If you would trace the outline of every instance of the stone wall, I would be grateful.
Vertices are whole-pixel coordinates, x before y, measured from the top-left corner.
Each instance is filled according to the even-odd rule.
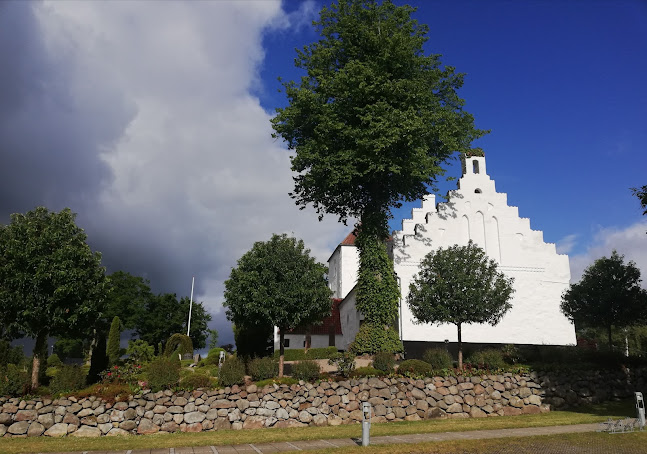
[[[362,420],[361,403],[367,401],[371,403],[374,411],[373,422],[379,422],[444,418],[488,417],[547,411],[548,407],[542,404],[543,391],[533,375],[502,374],[468,378],[438,377],[419,380],[404,378],[364,378],[338,382],[302,383],[295,385],[273,385],[258,389],[256,385],[189,392],[147,392],[130,397],[128,401],[110,403],[95,397],[79,398],[70,397],[53,400],[44,398],[25,400],[17,398],[0,398],[0,436],[9,437],[40,436],[78,436],[89,437],[183,431],[188,432],[269,427],[300,427],[310,425],[320,426],[358,423]]]
[[[629,368],[613,370],[574,370],[542,371],[537,373],[538,381],[545,392],[544,402],[551,405],[552,409],[562,409],[587,404],[591,404],[617,399],[633,398],[636,391],[642,392],[647,398],[647,368]]]

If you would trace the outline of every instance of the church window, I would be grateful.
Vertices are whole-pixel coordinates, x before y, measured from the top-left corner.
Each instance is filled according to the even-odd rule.
[[[290,346],[290,339],[286,338],[284,340],[284,346],[285,348],[289,348]]]
[[[479,164],[477,160],[474,160],[472,161],[473,165],[473,172],[474,174],[478,174],[479,172]]]

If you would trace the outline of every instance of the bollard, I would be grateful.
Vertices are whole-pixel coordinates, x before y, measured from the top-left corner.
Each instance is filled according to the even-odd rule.
[[[371,414],[371,404],[368,402],[362,402],[362,416],[363,414],[362,423],[362,446],[368,446],[370,443],[370,436]]]
[[[642,392],[635,392],[635,396],[637,412],[637,417],[639,424],[640,430],[643,430],[645,423],[645,409],[643,397]]]

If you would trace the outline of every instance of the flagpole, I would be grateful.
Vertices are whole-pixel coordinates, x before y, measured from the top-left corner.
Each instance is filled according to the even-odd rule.
[[[189,336],[190,331],[191,319],[192,307],[192,303],[194,288],[194,282],[195,278],[193,276],[192,278],[192,283],[190,301],[190,305],[188,322],[187,331],[187,336]]]

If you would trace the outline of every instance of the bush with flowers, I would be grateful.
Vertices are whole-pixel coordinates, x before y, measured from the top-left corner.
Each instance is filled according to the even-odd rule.
[[[116,365],[104,371],[100,374],[102,384],[119,384],[128,385],[132,392],[136,393],[147,387],[147,382],[143,378],[143,371],[141,365],[131,363],[127,363],[124,365]]]

